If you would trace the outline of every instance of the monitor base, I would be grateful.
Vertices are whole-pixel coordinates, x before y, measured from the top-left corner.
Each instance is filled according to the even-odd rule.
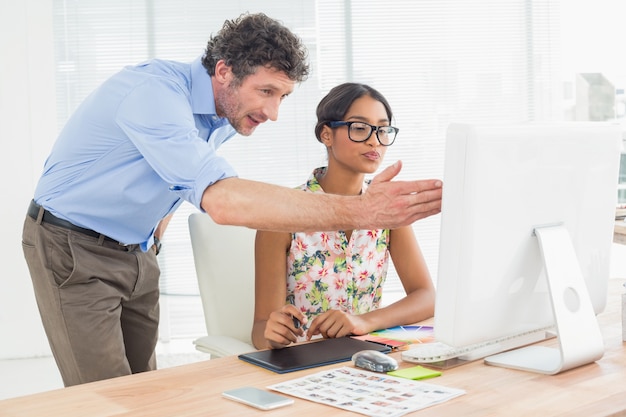
[[[603,340],[571,239],[564,225],[537,227],[535,231],[543,257],[555,321],[555,327],[559,348],[553,348],[542,346],[529,346],[491,356],[485,358],[485,364],[553,375],[601,359],[604,353]]]

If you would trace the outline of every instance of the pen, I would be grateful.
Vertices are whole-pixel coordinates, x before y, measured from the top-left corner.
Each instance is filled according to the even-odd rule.
[[[293,324],[296,329],[299,329],[301,325],[300,321],[294,316],[292,316],[292,318]],[[293,305],[295,305],[295,298],[293,294],[289,294],[287,298],[288,302]]]

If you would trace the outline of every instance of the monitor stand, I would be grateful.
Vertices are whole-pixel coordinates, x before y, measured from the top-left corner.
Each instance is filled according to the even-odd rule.
[[[545,267],[550,297],[555,318],[555,329],[559,346],[555,348],[543,346],[529,346],[502,353],[485,358],[485,364],[553,375],[600,359],[604,353],[603,340],[571,239],[567,230],[563,225],[536,228],[534,232],[537,236]]]

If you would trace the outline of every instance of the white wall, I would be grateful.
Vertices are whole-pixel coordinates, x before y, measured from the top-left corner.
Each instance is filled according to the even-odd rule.
[[[52,0],[0,0],[0,147],[0,173],[5,185],[0,207],[0,264],[2,268],[0,281],[0,359],[48,355],[50,351],[41,325],[21,247],[21,230],[26,210],[45,159],[55,138],[56,126],[52,17]],[[565,59],[564,66],[568,73],[584,71],[602,72],[605,65],[610,68],[623,68],[622,61],[626,55],[611,49],[609,40],[616,40],[614,34],[622,15],[614,13],[622,0],[571,0],[563,3],[563,19],[570,32],[563,37],[572,48],[564,50]],[[626,246],[619,246],[613,259],[623,261],[613,267],[613,276],[626,276]],[[578,29],[597,19],[606,30],[611,30],[610,34],[603,33],[600,43],[591,42],[597,31],[582,31]],[[574,55],[577,59],[576,65],[585,58],[590,64],[581,68],[567,60]],[[590,43],[584,43],[572,35],[581,32]],[[591,11],[604,13],[602,18],[589,19]],[[590,48],[605,58],[609,57],[614,61],[606,62],[590,52]],[[597,48],[598,44],[608,48]]]
[[[0,177],[4,182],[0,218],[0,265],[2,265],[0,299],[0,359],[38,356],[51,354],[40,321],[27,268],[23,256],[21,245],[21,232],[25,213],[43,164],[53,142],[56,131],[56,122],[52,25],[52,0],[22,0],[18,1],[0,0],[0,143],[3,149],[0,153]]]

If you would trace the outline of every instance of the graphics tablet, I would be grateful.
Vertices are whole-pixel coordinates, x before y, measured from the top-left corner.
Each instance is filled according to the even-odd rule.
[[[374,350],[386,353],[392,351],[389,347],[376,343],[354,339],[350,337],[322,339],[317,341],[289,346],[282,349],[271,349],[241,354],[237,357],[242,360],[278,373],[286,373],[351,360],[353,354],[362,350]]]

